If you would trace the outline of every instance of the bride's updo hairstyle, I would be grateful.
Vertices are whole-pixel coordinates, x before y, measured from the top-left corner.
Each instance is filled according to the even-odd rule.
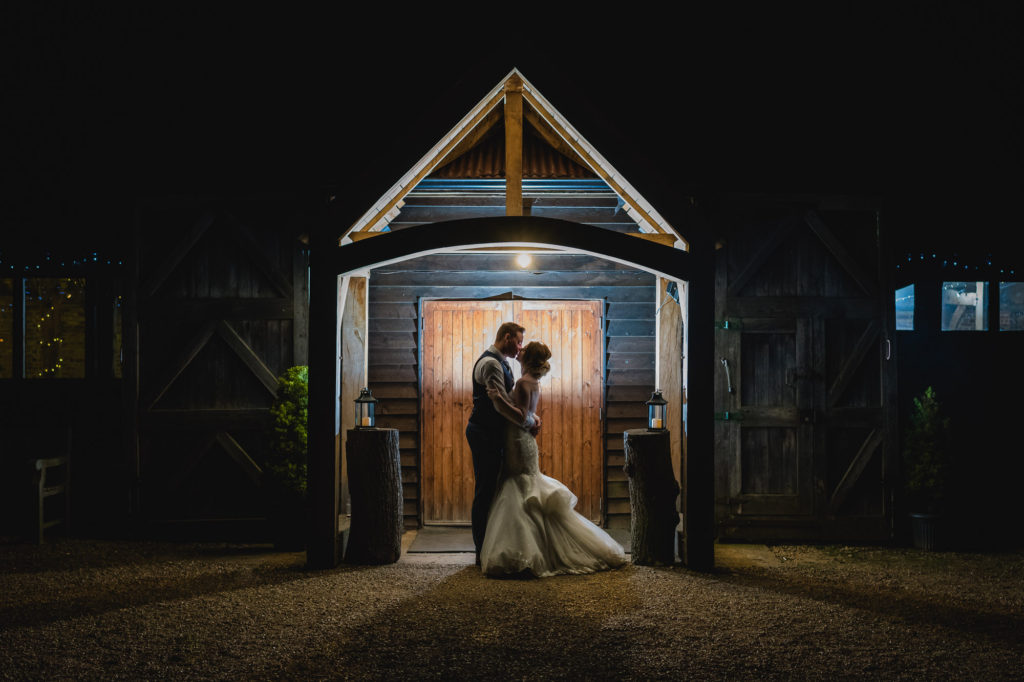
[[[521,359],[521,363],[524,371],[542,377],[546,375],[550,370],[550,365],[548,361],[552,355],[551,351],[544,343],[537,341],[532,341],[525,346],[522,352]]]

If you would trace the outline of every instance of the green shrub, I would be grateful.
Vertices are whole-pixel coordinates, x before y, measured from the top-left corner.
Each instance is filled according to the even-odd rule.
[[[913,399],[913,408],[905,438],[903,453],[907,489],[912,511],[940,512],[947,492],[946,485],[950,469],[950,419],[942,415],[941,406],[933,389],[930,385],[920,397]]]
[[[277,397],[270,409],[271,418],[270,439],[268,451],[266,471],[272,486],[284,492],[305,496],[307,487],[308,451],[308,366],[296,366],[287,369],[278,379]]]

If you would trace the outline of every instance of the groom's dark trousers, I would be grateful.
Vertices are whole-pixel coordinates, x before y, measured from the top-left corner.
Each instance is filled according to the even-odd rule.
[[[498,429],[479,427],[471,422],[466,427],[466,437],[472,453],[475,487],[471,516],[472,522],[472,536],[478,554],[483,544],[489,509],[495,495],[497,482],[500,471],[503,452],[503,439]]]
[[[504,419],[495,409],[486,391],[486,386],[476,381],[476,365],[485,357],[492,357],[502,365],[506,391],[511,391],[514,384],[513,374],[501,356],[486,350],[474,366],[472,381],[473,385],[473,410],[466,429],[466,438],[472,454],[475,483],[475,488],[471,514],[473,540],[478,555],[483,545],[490,505],[494,498],[503,455],[503,441]]]

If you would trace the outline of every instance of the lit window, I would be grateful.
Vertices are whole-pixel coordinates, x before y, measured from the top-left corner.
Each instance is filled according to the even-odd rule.
[[[9,279],[0,279],[0,378],[11,378],[13,374],[13,347],[14,343],[13,336],[14,326],[13,322],[14,310],[14,280]]]
[[[954,282],[942,282],[942,308],[941,331],[984,331],[988,329],[988,283],[979,281],[958,281]]]
[[[999,331],[1019,331],[1024,330],[1024,282],[999,282]]]
[[[896,330],[914,330],[914,285],[912,284],[896,290],[895,295],[895,312]]]
[[[25,369],[27,378],[85,378],[85,345],[86,327],[85,278],[25,278]]]

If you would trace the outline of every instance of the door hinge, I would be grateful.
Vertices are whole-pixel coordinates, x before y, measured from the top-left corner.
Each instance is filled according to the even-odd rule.
[[[742,326],[739,320],[727,320],[715,320],[714,325],[714,329],[733,330],[740,329]]]
[[[714,413],[714,420],[719,421],[739,421],[743,419],[742,411],[726,411],[724,412],[718,412]]]

